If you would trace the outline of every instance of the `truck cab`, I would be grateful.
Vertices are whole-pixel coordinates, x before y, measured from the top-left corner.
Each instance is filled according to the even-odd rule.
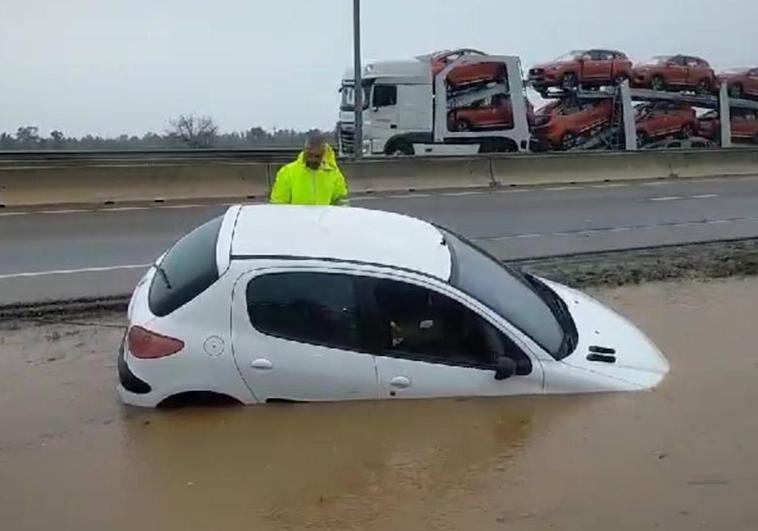
[[[369,156],[390,156],[428,154],[471,154],[490,151],[521,151],[529,148],[528,104],[525,95],[518,58],[488,56],[480,52],[457,53],[453,51],[420,56],[410,60],[378,62],[366,65],[362,77],[364,131],[363,154]],[[448,118],[455,113],[459,114],[487,99],[494,99],[511,109],[513,118],[487,128],[461,131]],[[353,70],[345,71],[340,90],[342,97],[338,127],[340,154],[351,155],[355,149],[354,117],[355,87]]]

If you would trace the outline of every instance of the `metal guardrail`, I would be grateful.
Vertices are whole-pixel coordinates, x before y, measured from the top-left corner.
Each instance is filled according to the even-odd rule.
[[[0,164],[24,162],[63,162],[67,163],[78,162],[163,162],[197,160],[195,161],[220,161],[224,160],[237,161],[264,162],[291,160],[302,150],[291,148],[263,148],[261,149],[167,149],[145,150],[72,150],[0,151]]]
[[[301,149],[287,148],[264,148],[262,149],[197,149],[143,150],[91,150],[71,151],[67,150],[23,151],[0,151],[0,164],[24,162],[63,162],[67,163],[84,162],[165,162],[188,161],[227,161],[275,162],[292,160],[300,153]],[[569,157],[574,158],[623,156],[634,157],[638,152],[598,150],[590,151],[563,151],[532,153],[489,153],[478,155],[426,155],[391,157],[366,157],[367,161],[406,160],[423,159],[432,160],[517,158],[524,159],[534,158],[539,159],[554,157]],[[758,146],[750,146],[726,148],[715,147],[701,148],[661,148],[644,150],[648,152],[693,153],[732,153],[736,151],[758,151]]]

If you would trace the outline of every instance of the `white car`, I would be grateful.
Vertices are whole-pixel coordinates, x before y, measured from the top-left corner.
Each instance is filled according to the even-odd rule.
[[[658,349],[635,326],[600,303],[573,289],[512,270],[451,231],[399,214],[353,208],[280,206],[236,206],[185,236],[157,261],[136,287],[128,309],[129,325],[119,357],[119,394],[125,403],[152,408],[167,399],[200,392],[222,395],[250,405],[282,400],[295,402],[630,391],[653,388],[664,378],[670,367]]]

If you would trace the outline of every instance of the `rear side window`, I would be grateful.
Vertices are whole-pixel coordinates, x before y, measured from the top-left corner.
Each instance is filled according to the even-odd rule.
[[[263,275],[252,280],[247,287],[247,305],[249,317],[254,328],[267,335],[287,340],[346,350],[362,350],[360,319],[354,277],[338,274],[293,272]]]
[[[194,230],[175,244],[168,252],[158,266],[149,292],[149,304],[151,312],[160,317],[168,315],[192,300],[216,282],[219,277],[216,256],[216,249],[219,232],[223,221],[223,216],[212,220]]]

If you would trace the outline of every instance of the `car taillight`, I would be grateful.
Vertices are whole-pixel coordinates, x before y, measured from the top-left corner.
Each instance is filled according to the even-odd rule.
[[[177,353],[183,349],[185,345],[183,341],[155,333],[138,326],[130,327],[127,338],[127,342],[129,351],[133,356],[139,359],[156,359],[166,357]]]

